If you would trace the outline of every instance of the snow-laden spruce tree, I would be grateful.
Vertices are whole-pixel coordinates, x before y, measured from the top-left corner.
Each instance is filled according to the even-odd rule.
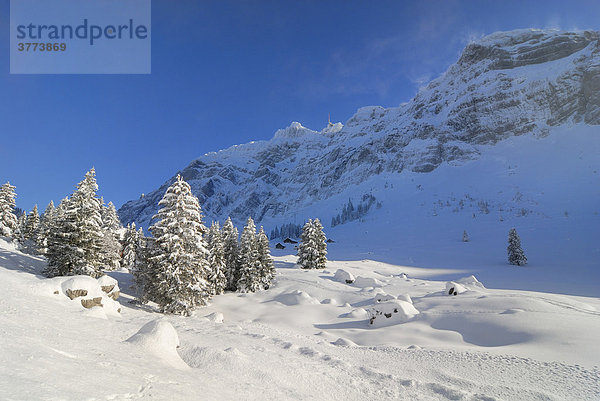
[[[237,282],[239,278],[239,255],[238,232],[237,228],[233,224],[229,216],[223,225],[222,232],[225,262],[226,290],[233,291],[237,291]]]
[[[508,245],[507,249],[508,255],[508,260],[510,264],[519,266],[527,264],[527,259],[521,247],[520,239],[515,228],[511,228],[508,235]]]
[[[103,237],[101,211],[102,206],[100,199],[95,195],[98,188],[95,177],[95,171],[93,167],[78,185],[76,190],[69,198],[65,198],[58,207],[55,219],[48,242],[48,267],[44,273],[49,277],[80,274],[87,275],[97,278],[101,275],[102,249],[102,241]]]
[[[304,225],[301,237],[301,242],[298,248],[298,264],[305,269],[323,269],[326,267],[327,257],[326,259],[327,249],[326,237],[323,231],[323,227],[319,219],[310,220]]]
[[[140,241],[140,237],[134,222],[133,222],[127,226],[124,238],[123,251],[123,256],[121,260],[121,267],[126,268],[131,270],[135,268],[136,262],[137,250]]]
[[[110,270],[117,269],[120,265],[121,254],[120,232],[122,226],[113,203],[109,202],[107,206],[102,206],[101,210],[102,224],[102,232],[103,236],[102,241],[102,262],[103,268]]]
[[[237,290],[240,292],[255,292],[261,289],[260,274],[260,263],[256,235],[256,228],[253,219],[249,217],[245,226],[240,240],[239,259],[239,278],[237,282]]]
[[[269,240],[264,231],[262,225],[256,239],[259,259],[260,265],[259,277],[261,289],[262,288],[266,290],[270,287],[275,275],[275,270],[273,260],[270,253],[270,245]]]
[[[15,186],[13,186],[8,182],[0,186],[0,236],[12,237],[14,231],[17,227],[17,217],[14,213],[16,193],[15,192]]]
[[[327,261],[327,239],[325,234],[323,230],[323,226],[318,218],[313,220],[313,232],[315,236],[315,242],[317,246],[316,269],[325,269]]]
[[[47,252],[49,232],[52,226],[55,213],[55,209],[53,201],[50,201],[40,219],[37,232],[35,236],[35,241],[38,254],[45,255]]]
[[[22,244],[25,242],[25,234],[27,217],[26,213],[23,212],[23,213],[19,215],[17,219],[17,223],[16,227],[13,231],[12,238]]]
[[[37,204],[36,204],[30,213],[27,215],[23,235],[24,239],[27,240],[34,239],[37,233],[38,227],[40,220]]]
[[[466,230],[463,231],[462,240],[464,242],[469,242],[470,240],[468,235],[466,231]]]
[[[298,250],[297,254],[298,258],[297,264],[305,269],[309,269],[316,268],[316,258],[315,256],[317,247],[315,243],[315,237],[313,233],[314,229],[312,219],[309,219],[304,225],[302,231],[300,239],[300,243],[298,246]]]
[[[209,253],[209,262],[210,270],[209,283],[212,295],[219,295],[224,293],[227,282],[225,274],[225,256],[223,238],[218,222],[213,222],[208,232],[207,240]]]
[[[129,271],[133,276],[133,288],[135,291],[136,297],[139,302],[144,304],[155,300],[156,288],[156,275],[150,262],[151,258],[154,254],[155,246],[155,239],[151,237],[144,237],[142,228],[140,227],[137,233],[139,240],[136,245],[135,250],[135,262]]]
[[[155,239],[153,254],[149,259],[151,271],[154,277],[155,283],[154,293],[151,298],[157,302],[162,312],[186,315],[190,315],[193,309],[206,304],[211,299],[211,292],[208,281],[209,274],[208,253],[206,242],[204,236],[207,230],[202,221],[202,212],[197,198],[192,194],[190,186],[178,175],[175,181],[167,190],[159,204],[160,209],[153,218],[156,222],[149,228]]]

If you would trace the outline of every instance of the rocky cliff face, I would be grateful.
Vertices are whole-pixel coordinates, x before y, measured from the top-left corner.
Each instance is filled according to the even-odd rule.
[[[251,215],[259,222],[267,217],[285,216],[304,206],[319,202],[384,172],[400,173],[404,170],[427,173],[444,163],[455,165],[478,157],[478,147],[495,143],[511,136],[528,134],[543,137],[551,127],[567,123],[600,124],[600,36],[598,32],[568,32],[529,30],[520,30],[493,34],[467,46],[458,61],[441,76],[419,91],[413,100],[396,108],[363,107],[344,125],[338,123],[319,132],[302,127],[298,122],[278,131],[271,140],[240,145],[198,158],[180,172],[198,197],[209,219],[223,219],[230,216],[240,222]],[[147,227],[171,179],[146,197],[126,203],[118,212],[123,223],[135,222]]]

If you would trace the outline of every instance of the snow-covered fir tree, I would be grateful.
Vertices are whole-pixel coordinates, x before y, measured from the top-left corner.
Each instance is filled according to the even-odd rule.
[[[225,264],[226,290],[233,291],[237,291],[237,282],[239,278],[239,255],[238,232],[237,228],[233,224],[230,218],[228,217],[223,226],[222,231],[224,250]]]
[[[224,293],[227,282],[225,274],[225,267],[226,265],[223,238],[218,222],[213,222],[208,232],[207,240],[209,253],[209,261],[210,271],[209,282],[212,294],[217,295]]]
[[[208,281],[209,273],[208,252],[204,236],[207,230],[202,221],[202,212],[197,198],[192,194],[190,186],[178,175],[175,181],[167,190],[159,204],[160,209],[153,218],[157,221],[149,228],[155,239],[155,248],[150,259],[150,268],[156,282],[152,299],[157,302],[162,312],[189,315],[193,309],[206,304],[211,299],[211,292]]]
[[[50,201],[40,219],[37,232],[35,236],[35,241],[38,254],[44,255],[47,253],[48,241],[49,232],[52,226],[55,213],[55,209],[53,201]]]
[[[13,239],[19,241],[22,245],[25,241],[25,234],[27,217],[26,213],[23,213],[18,216],[16,228],[14,230],[12,235]]]
[[[256,234],[256,228],[253,219],[249,217],[242,233],[240,242],[239,259],[239,278],[237,282],[237,290],[240,292],[255,292],[261,289],[260,274],[260,262]]]
[[[138,231],[136,230],[136,226],[134,222],[128,225],[125,234],[123,245],[123,256],[121,260],[121,267],[129,269],[134,269],[136,264],[137,249],[139,245],[140,239]]]
[[[14,231],[17,227],[17,217],[14,213],[16,193],[15,192],[15,186],[13,186],[8,182],[0,187],[0,236],[12,237]]]
[[[102,233],[101,200],[95,195],[98,188],[95,177],[95,170],[92,168],[78,185],[76,190],[69,198],[65,198],[58,207],[55,219],[48,242],[48,267],[44,272],[49,277],[81,274],[96,277],[101,276],[102,248],[103,231]]]
[[[468,235],[466,231],[466,230],[463,231],[462,240],[464,242],[469,242],[470,240]]]
[[[120,265],[121,255],[120,231],[122,227],[115,208],[112,202],[109,202],[107,206],[102,206],[101,210],[102,224],[102,232],[103,236],[102,241],[102,264],[105,269],[112,270],[117,269]]]
[[[135,263],[130,268],[130,272],[133,276],[133,288],[135,291],[136,297],[139,302],[144,304],[150,301],[154,300],[154,294],[156,294],[156,277],[149,259],[154,255],[155,243],[154,237],[144,237],[141,226],[137,233],[139,240],[135,248]]]
[[[300,243],[298,246],[298,250],[297,254],[298,258],[297,264],[306,269],[310,269],[315,268],[313,253],[315,252],[316,248],[316,244],[314,243],[314,239],[312,219],[309,219],[304,225],[300,239]]]
[[[260,262],[259,279],[261,288],[266,290],[270,287],[275,275],[275,270],[273,260],[270,253],[270,244],[262,225],[256,238],[259,261]]]
[[[323,227],[319,219],[311,220],[310,220],[304,225],[300,243],[298,249],[298,264],[305,269],[325,269],[327,260],[326,256],[327,252],[327,248],[326,237],[323,231]]]
[[[323,230],[323,226],[317,217],[313,222],[313,230],[315,237],[315,242],[317,246],[317,256],[316,261],[317,269],[325,269],[327,261],[327,239],[325,234]]]
[[[515,228],[511,228],[508,235],[508,245],[507,249],[508,255],[508,260],[510,264],[519,266],[527,264],[527,259],[521,247],[520,237],[519,237]]]
[[[37,203],[29,214],[27,214],[23,235],[24,239],[27,240],[34,239],[37,233],[38,227],[40,220]]]

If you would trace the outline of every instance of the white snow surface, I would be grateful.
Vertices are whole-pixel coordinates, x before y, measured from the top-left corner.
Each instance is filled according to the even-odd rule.
[[[123,312],[104,321],[80,312],[64,294],[53,294],[65,278],[47,279],[38,275],[45,265],[45,259],[20,253],[7,241],[0,239],[0,400],[133,400],[137,399],[292,400],[304,399],[351,400],[600,400],[600,299],[526,291],[485,288],[472,278],[461,280],[462,274],[451,270],[436,272],[454,277],[453,281],[473,289],[452,298],[444,293],[446,281],[431,280],[429,269],[393,265],[368,260],[352,261],[329,261],[326,271],[296,269],[294,256],[276,256],[277,280],[269,290],[254,294],[230,293],[215,297],[211,305],[197,310],[192,317],[159,315],[153,305],[129,304],[131,276],[123,272],[110,272],[124,292],[119,300]],[[401,305],[406,316],[380,326],[370,325],[365,310],[390,303]],[[335,280],[332,272],[339,269],[381,282],[382,288],[361,288]],[[376,304],[375,295],[385,294],[410,294],[413,304],[401,299]],[[408,272],[410,279],[398,277],[398,272]]]

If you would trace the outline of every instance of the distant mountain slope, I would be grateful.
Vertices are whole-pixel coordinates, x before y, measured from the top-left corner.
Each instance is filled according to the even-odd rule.
[[[253,142],[202,156],[180,171],[200,200],[208,219],[223,219],[230,216],[240,223],[250,214],[258,221],[301,221],[309,216],[295,215],[303,208],[316,206],[337,195],[351,193],[357,187],[356,197],[363,195],[358,189],[382,174],[399,174],[406,171],[428,174],[442,164],[461,165],[470,160],[479,159],[482,145],[492,145],[513,136],[528,134],[539,138],[547,136],[551,128],[569,123],[600,124],[600,56],[599,31],[571,32],[532,30],[517,30],[492,34],[467,46],[458,61],[441,76],[419,91],[413,100],[395,108],[363,107],[343,125],[338,123],[319,132],[308,129],[297,123],[278,131],[270,141]],[[173,178],[156,190],[137,200],[127,202],[118,212],[123,223],[133,222],[147,228],[161,198]],[[337,209],[320,209],[324,219],[339,213]]]

